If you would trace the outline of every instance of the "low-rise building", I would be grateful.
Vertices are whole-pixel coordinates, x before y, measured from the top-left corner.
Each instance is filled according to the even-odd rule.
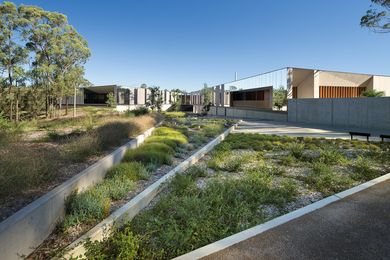
[[[216,85],[212,87],[214,91],[213,102],[215,106],[220,106],[243,107],[261,109],[273,109],[274,105],[274,93],[276,89],[281,89],[285,91],[288,99],[299,98],[359,98],[364,91],[369,90],[383,91],[385,96],[390,96],[390,76],[385,76],[368,74],[309,69],[288,67],[285,68],[241,79]],[[191,103],[195,105],[202,105],[201,91],[191,92]]]

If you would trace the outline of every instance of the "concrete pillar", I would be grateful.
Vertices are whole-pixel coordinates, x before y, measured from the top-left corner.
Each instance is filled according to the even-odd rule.
[[[313,92],[314,90],[313,97],[315,98],[319,98],[319,90],[320,74],[321,72],[317,70],[315,70],[314,73],[314,84],[313,88],[314,86]]]

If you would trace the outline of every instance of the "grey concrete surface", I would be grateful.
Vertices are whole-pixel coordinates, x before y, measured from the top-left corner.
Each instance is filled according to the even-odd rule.
[[[390,259],[390,179],[355,194],[340,200],[320,209],[267,231],[237,244],[201,259]]]
[[[350,127],[367,128],[381,130],[386,130],[390,131],[390,97],[378,97],[374,98],[345,98],[323,99],[288,99],[288,122],[295,122],[317,124],[321,124],[336,127]]]
[[[244,120],[240,124],[234,131],[234,133],[257,133],[264,134],[285,135],[299,137],[331,138],[350,139],[349,131],[367,132],[371,133],[370,141],[380,141],[379,134],[388,134],[390,131],[373,130],[361,128],[353,127],[349,128],[341,127],[332,127],[320,125],[299,123],[268,121]],[[366,137],[355,137],[353,139],[366,140]]]
[[[260,109],[249,108],[227,107],[211,107],[208,114],[212,116],[217,116],[233,118],[240,119],[252,119],[261,120],[282,121],[287,121],[287,112],[283,111],[276,111]]]

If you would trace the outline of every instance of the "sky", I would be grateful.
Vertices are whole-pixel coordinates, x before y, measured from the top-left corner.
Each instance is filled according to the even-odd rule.
[[[211,0],[113,0],[107,1],[89,0],[24,0],[12,2],[17,4],[36,5],[50,11],[55,11],[67,15],[69,21],[88,42],[92,55],[86,66],[86,78],[95,85],[114,84],[129,86],[138,86],[144,83],[166,89],[197,90],[203,87],[204,82],[211,85],[232,81],[236,71],[241,78],[285,67],[296,67],[390,75],[390,34],[378,34],[359,26],[360,18],[370,6],[370,0]]]

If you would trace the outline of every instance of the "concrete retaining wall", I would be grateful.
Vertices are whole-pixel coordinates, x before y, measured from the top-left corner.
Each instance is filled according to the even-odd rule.
[[[160,192],[161,186],[164,183],[179,172],[183,172],[189,167],[194,164],[217,145],[224,140],[237,125],[234,125],[198,151],[165,175],[116,211],[84,235],[70,245],[66,250],[65,258],[70,259],[76,256],[83,255],[85,254],[84,242],[89,239],[92,241],[100,241],[109,234],[114,225],[119,226],[135,217],[143,208],[147,206],[152,199]]]
[[[145,138],[151,135],[153,127],[97,162],[91,166],[54,189],[28,205],[0,223],[0,258],[9,260],[16,259],[20,259],[20,255],[28,255],[48,237],[55,228],[57,223],[65,214],[65,199],[75,190],[81,191],[102,181],[108,169],[121,161],[127,149],[134,149],[144,142]]]
[[[337,127],[357,128],[379,130],[390,130],[390,97],[379,97],[377,98],[349,98],[327,99],[292,99],[288,100],[288,122],[294,122],[316,124]]]
[[[207,114],[217,116],[222,116],[234,118],[249,119],[270,120],[275,121],[279,121],[283,122],[287,121],[287,113],[282,111],[277,111],[254,109],[250,109],[230,107],[211,107],[209,113]]]

